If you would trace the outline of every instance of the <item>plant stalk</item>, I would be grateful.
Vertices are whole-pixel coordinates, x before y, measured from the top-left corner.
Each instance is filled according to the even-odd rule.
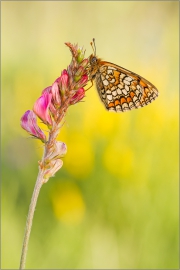
[[[56,124],[53,129],[49,134],[49,139],[45,146],[44,153],[41,163],[39,163],[40,167],[39,168],[39,172],[34,189],[29,208],[28,216],[27,218],[25,231],[23,243],[20,265],[19,269],[25,269],[26,258],[27,254],[28,246],[31,230],[34,213],[37,202],[38,196],[41,188],[44,181],[43,176],[44,172],[43,167],[44,169],[44,163],[46,159],[46,157],[51,149],[52,145],[54,145],[54,141],[55,141],[58,134],[57,133],[58,125]],[[68,106],[67,100],[62,107],[61,112],[58,119],[58,123],[60,123],[60,122],[64,116]]]
[[[28,244],[31,231],[32,223],[35,209],[37,202],[38,196],[43,183],[43,172],[40,168],[39,171],[39,172],[34,189],[29,208],[28,216],[26,221],[26,225],[24,237],[22,250],[21,257],[20,265],[19,269],[25,269],[26,257],[28,248]]]

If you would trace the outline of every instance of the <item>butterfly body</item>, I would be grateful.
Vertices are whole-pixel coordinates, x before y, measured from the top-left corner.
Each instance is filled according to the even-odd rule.
[[[158,97],[158,91],[155,86],[148,81],[142,77],[128,70],[109,62],[103,61],[99,58],[92,54],[89,59],[90,66],[89,69],[89,79],[96,82],[96,86],[100,97],[105,106],[109,111],[124,112],[133,109],[142,107],[150,103]]]

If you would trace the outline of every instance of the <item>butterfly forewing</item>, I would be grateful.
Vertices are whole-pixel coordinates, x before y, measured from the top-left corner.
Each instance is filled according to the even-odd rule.
[[[155,86],[145,79],[138,75],[132,72],[114,64],[109,62],[103,61],[93,56],[97,60],[96,64],[95,61],[91,66],[90,74],[93,74],[92,79],[95,79],[97,89],[101,99],[107,109],[110,111],[122,112],[137,108],[143,107],[143,106],[147,105],[157,98],[158,94],[158,91]]]

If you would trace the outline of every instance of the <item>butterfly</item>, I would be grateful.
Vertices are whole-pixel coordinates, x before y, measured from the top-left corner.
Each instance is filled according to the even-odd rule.
[[[95,39],[93,39],[93,43],[91,42],[94,54],[91,54],[89,58],[89,65],[88,70],[89,78],[93,84],[94,79],[95,81],[97,90],[102,101],[108,111],[123,112],[142,107],[147,105],[158,97],[158,91],[156,87],[151,83],[147,80],[137,74],[126,69],[122,67],[109,62],[103,61],[100,58],[96,57]]]

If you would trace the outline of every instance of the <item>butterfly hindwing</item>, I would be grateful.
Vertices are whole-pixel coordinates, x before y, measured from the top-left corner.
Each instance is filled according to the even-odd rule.
[[[108,110],[119,111],[123,111],[122,112],[130,110],[135,108],[139,108],[149,104],[158,96],[158,92],[154,85],[138,75],[118,66],[111,63],[106,62],[102,62],[102,64],[99,68],[99,70],[96,74],[96,83],[97,89],[102,100]]]
[[[148,81],[142,77],[135,73],[109,62],[103,61],[99,58],[92,54],[90,57],[89,77],[91,80],[95,80],[97,89],[100,97],[105,106],[109,111],[124,112],[133,109],[142,107],[149,104],[158,97],[158,91],[156,87]]]

